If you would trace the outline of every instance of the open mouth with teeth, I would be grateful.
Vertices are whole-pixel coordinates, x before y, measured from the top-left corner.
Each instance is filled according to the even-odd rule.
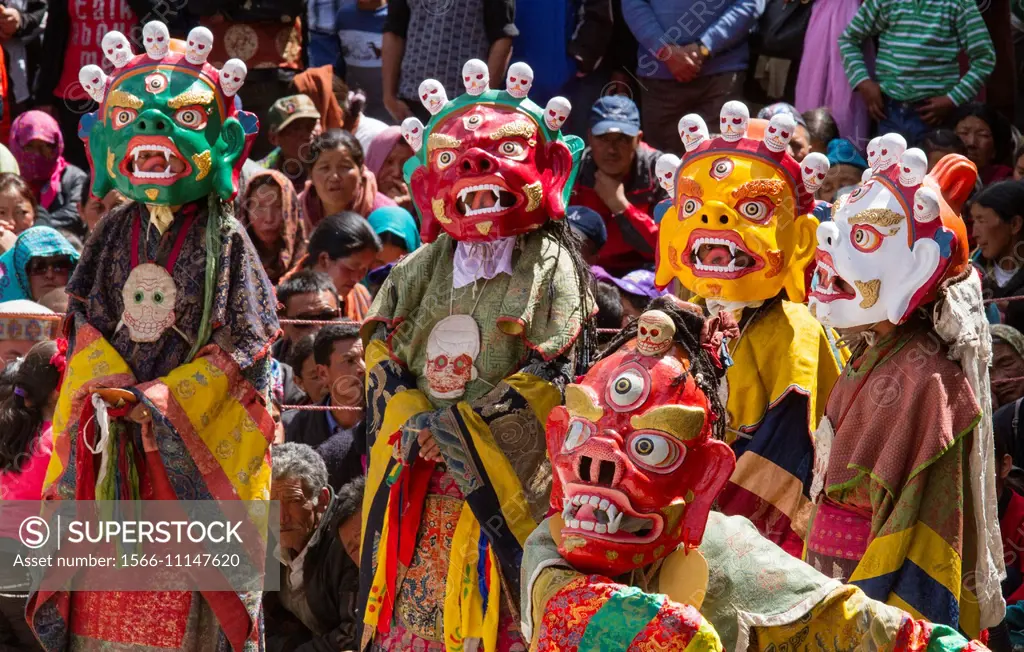
[[[836,272],[833,261],[830,254],[819,250],[817,254],[817,266],[812,280],[810,296],[823,303],[829,303],[836,300],[855,299],[857,295],[856,290]]]
[[[470,218],[489,216],[499,214],[514,208],[518,201],[518,197],[502,183],[480,183],[476,181],[458,183],[455,188],[455,209],[460,215]]]
[[[121,172],[132,179],[133,183],[153,185],[169,185],[191,173],[191,165],[168,137],[136,136],[130,140],[127,149],[127,155],[120,165]]]
[[[639,544],[652,542],[659,537],[663,528],[663,518],[657,514],[642,514],[634,510],[627,496],[617,491],[586,485],[568,485],[564,491],[562,516],[564,523],[563,531],[623,543]]]
[[[691,268],[695,276],[714,278],[734,279],[761,269],[765,264],[763,259],[746,248],[741,237],[733,231],[698,229],[691,233],[682,262]]]

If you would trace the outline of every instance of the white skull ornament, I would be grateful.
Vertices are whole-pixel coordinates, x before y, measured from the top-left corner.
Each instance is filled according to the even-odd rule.
[[[79,75],[79,81],[83,88],[95,102],[101,102],[105,93],[105,89],[107,76],[99,66],[94,64],[89,64],[81,68]]]
[[[906,187],[912,187],[921,184],[927,172],[928,164],[927,156],[923,150],[916,148],[911,148],[904,153],[900,160],[900,169],[899,180],[900,184]]]
[[[780,113],[771,118],[767,127],[765,130],[764,141],[765,146],[771,151],[776,153],[784,151],[787,147],[794,134],[797,125],[795,120],[790,114]]]
[[[745,136],[749,121],[749,112],[748,108],[744,103],[734,100],[725,103],[721,109],[720,118],[720,131],[722,138],[729,142],[736,142]]]
[[[527,97],[533,84],[534,77],[534,73],[531,67],[525,63],[521,62],[516,62],[509,67],[506,79],[506,91],[513,97],[520,99]]]
[[[894,165],[900,160],[907,148],[907,144],[904,137],[894,132],[881,136],[878,147],[877,170],[882,171],[887,170]]]
[[[681,158],[672,154],[664,154],[656,161],[656,174],[659,184],[669,193],[670,197],[675,197],[675,179],[676,173],[681,163]]]
[[[801,163],[801,175],[804,186],[808,192],[813,193],[817,191],[821,186],[827,175],[830,165],[828,158],[823,154],[819,152],[814,152],[806,156]]]
[[[470,59],[464,65],[462,71],[464,85],[467,93],[473,96],[477,96],[488,90],[489,86],[489,71],[486,63],[478,59]]]
[[[117,31],[110,31],[102,38],[101,45],[105,56],[116,68],[120,69],[127,65],[134,55],[130,43],[123,33]]]
[[[189,33],[187,39],[185,58],[188,63],[195,65],[203,65],[211,53],[213,44],[213,33],[207,28],[201,26],[192,29]]]
[[[867,149],[867,161],[869,168],[873,170],[877,168],[881,140],[881,136],[877,136],[869,141]]]
[[[414,152],[418,152],[422,146],[424,126],[420,120],[414,117],[409,117],[404,120],[401,125],[401,134],[405,140]]]
[[[571,104],[568,99],[560,96],[556,96],[550,99],[545,107],[544,118],[546,126],[553,131],[559,131],[569,117],[571,110]]]
[[[426,355],[427,359],[424,364],[424,374],[428,383],[428,392],[434,397],[440,399],[455,399],[463,396],[467,384],[479,376],[474,364],[480,350],[480,340],[479,327],[471,315],[459,314],[450,316],[438,322],[431,331],[427,341]]]
[[[648,310],[641,315],[638,321],[636,347],[637,352],[645,356],[654,357],[663,355],[672,347],[674,335],[676,330],[675,324],[668,314],[660,310]]]
[[[418,90],[421,101],[424,107],[429,111],[431,115],[435,115],[440,112],[448,101],[445,89],[439,81],[432,79],[428,79],[421,82]]]
[[[915,193],[913,215],[915,221],[922,223],[928,223],[938,218],[940,213],[940,206],[938,196],[933,189],[926,187],[921,187]]]
[[[709,140],[709,131],[705,122],[701,116],[697,114],[687,114],[682,117],[679,122],[677,128],[686,152],[691,152],[704,142]]]
[[[132,270],[122,290],[123,309],[122,322],[128,329],[130,339],[134,342],[156,342],[168,328],[173,328],[176,320],[175,311],[176,287],[172,277],[164,267],[149,262],[137,266]]]
[[[247,74],[247,67],[244,62],[237,58],[233,58],[224,63],[223,67],[219,73],[219,83],[226,96],[233,97],[244,84]]]
[[[143,32],[144,46],[149,57],[154,60],[161,60],[169,54],[170,38],[169,31],[165,24],[159,21],[149,21],[143,28]]]

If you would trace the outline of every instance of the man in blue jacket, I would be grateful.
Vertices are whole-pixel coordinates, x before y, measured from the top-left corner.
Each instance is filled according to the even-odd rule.
[[[726,101],[740,98],[748,61],[748,35],[763,11],[765,0],[622,0],[623,16],[639,43],[637,72],[642,88],[642,114],[645,139],[653,148],[681,154],[682,146],[676,130],[679,117],[688,113],[697,113],[703,117],[712,132],[717,131],[719,109]]]

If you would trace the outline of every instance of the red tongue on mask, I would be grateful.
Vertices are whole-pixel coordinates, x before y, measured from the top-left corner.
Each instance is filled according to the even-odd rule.
[[[587,520],[594,521],[596,520],[594,507],[588,504],[580,506],[574,517],[579,520]]]
[[[164,155],[152,155],[139,162],[138,168],[142,171],[149,172],[162,172],[168,168],[168,161]]]
[[[477,210],[484,208],[489,208],[494,206],[496,202],[494,195],[490,190],[483,190],[472,193],[470,200],[470,209]]]
[[[718,266],[727,266],[732,260],[732,255],[729,248],[723,245],[703,245],[702,250],[701,263]]]

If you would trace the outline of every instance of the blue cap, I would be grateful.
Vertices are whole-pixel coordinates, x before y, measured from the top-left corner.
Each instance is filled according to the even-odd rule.
[[[566,215],[572,229],[593,242],[599,248],[603,247],[607,240],[607,230],[603,219],[599,213],[589,207],[574,205],[567,208]]]
[[[764,107],[757,113],[757,118],[766,120],[770,120],[773,117],[780,114],[787,114],[791,116],[797,124],[806,128],[806,123],[800,112],[793,105],[783,102],[778,102]]]
[[[621,133],[631,137],[636,136],[640,131],[640,113],[635,103],[629,98],[623,95],[611,95],[599,98],[592,107],[590,114],[590,130],[593,135],[603,135],[609,133]]]
[[[866,161],[856,148],[849,140],[838,138],[830,141],[827,146],[827,155],[830,165],[847,164],[863,170],[869,166]]]

